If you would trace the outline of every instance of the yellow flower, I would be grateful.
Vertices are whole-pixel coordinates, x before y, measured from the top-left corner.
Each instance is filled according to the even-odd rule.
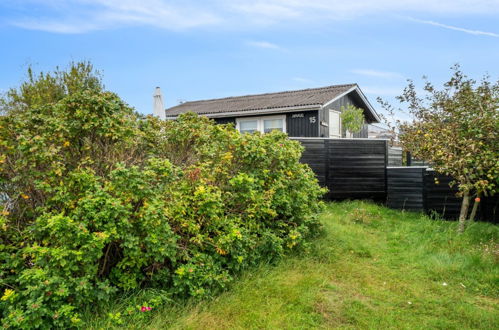
[[[3,296],[1,298],[2,301],[6,301],[10,299],[14,294],[14,290],[8,289],[6,289]]]
[[[195,194],[195,195],[202,194],[206,192],[206,187],[204,186],[200,186],[196,189]]]
[[[23,193],[21,193],[21,197],[24,199],[29,199],[29,196]]]
[[[178,268],[175,272],[177,274],[182,277],[185,273],[185,269],[182,267]]]
[[[234,157],[233,156],[231,152],[226,152],[223,157],[224,160],[230,160]]]
[[[63,145],[65,146],[63,147],[67,147],[71,144],[70,143],[69,141],[65,141]]]
[[[94,236],[95,235],[99,238],[103,239],[107,239],[109,236],[109,234],[102,232],[94,232]]]
[[[238,238],[241,239],[242,237],[242,235],[240,231],[238,230],[233,230],[233,234]]]
[[[221,255],[226,255],[227,253],[228,252],[222,249],[217,247],[216,250],[217,253]]]

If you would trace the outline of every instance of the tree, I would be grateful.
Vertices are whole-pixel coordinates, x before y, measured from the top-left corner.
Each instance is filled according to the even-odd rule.
[[[350,104],[346,107],[341,106],[341,117],[342,123],[344,128],[351,133],[359,133],[362,128],[364,124],[364,117],[363,110],[354,106]]]
[[[100,72],[95,70],[90,62],[71,62],[68,67],[64,70],[58,67],[52,72],[35,74],[31,66],[28,67],[26,81],[22,83],[19,88],[12,88],[7,91],[4,96],[0,98],[0,113],[25,110],[48,104],[56,103],[65,97],[79,92],[86,91],[102,92],[104,89]]]
[[[399,102],[406,104],[411,121],[394,121],[400,133],[400,140],[404,148],[416,157],[430,162],[436,171],[454,177],[453,184],[457,184],[460,196],[463,198],[459,217],[459,232],[464,231],[467,220],[474,217],[481,196],[487,196],[497,194],[499,183],[499,82],[491,83],[487,75],[479,82],[465,76],[459,66],[455,64],[452,77],[444,84],[442,89],[438,89],[425,78],[424,96],[420,96],[413,81],[410,80],[402,95],[398,97]],[[392,116],[397,112],[387,103],[380,101]],[[475,196],[475,202],[472,213],[468,216],[470,201]]]

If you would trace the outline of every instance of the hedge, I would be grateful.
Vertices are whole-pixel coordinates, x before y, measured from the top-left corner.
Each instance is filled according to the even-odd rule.
[[[188,113],[171,122],[137,114],[114,93],[84,91],[68,95],[56,102],[0,115],[0,313],[3,327],[29,328],[78,327],[82,308],[102,304],[125,292],[142,288],[161,288],[173,296],[187,297],[211,295],[224,288],[238,272],[257,263],[276,259],[288,251],[303,245],[320,228],[315,216],[321,205],[320,198],[323,193],[310,169],[298,161],[303,148],[280,132],[241,134],[229,125],[217,125],[205,118]]]

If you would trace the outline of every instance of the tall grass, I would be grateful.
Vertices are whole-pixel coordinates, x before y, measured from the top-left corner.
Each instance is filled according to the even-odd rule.
[[[456,233],[457,223],[430,219],[417,213],[395,211],[367,202],[353,201],[338,203],[330,203],[321,217],[324,228],[323,236],[314,241],[309,250],[285,258],[276,265],[262,265],[245,273],[229,290],[210,301],[172,301],[147,313],[138,312],[137,307],[159,292],[143,292],[123,299],[99,312],[91,311],[87,314],[87,327],[94,328],[122,327],[160,329],[164,328],[185,329],[288,329],[323,328],[386,328],[409,329],[443,328],[494,329],[499,322],[499,228],[493,224],[473,223],[465,233],[460,235]],[[126,316],[127,308],[133,312]]]

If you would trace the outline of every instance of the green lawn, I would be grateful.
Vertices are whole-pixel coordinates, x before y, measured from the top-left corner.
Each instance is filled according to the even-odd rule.
[[[96,328],[123,327],[150,329],[305,329],[313,328],[426,329],[432,328],[453,329],[463,328],[499,329],[499,227],[490,224],[473,223],[463,236],[456,234],[456,223],[429,219],[418,214],[391,210],[370,203],[356,201],[329,204],[321,217],[325,231],[324,235],[315,240],[308,251],[286,257],[276,265],[263,265],[247,272],[226,291],[210,301],[176,303],[145,313],[136,313],[123,319],[120,325],[104,315],[124,311],[127,305],[140,304],[151,292],[128,298],[97,314],[87,313],[86,327]]]

